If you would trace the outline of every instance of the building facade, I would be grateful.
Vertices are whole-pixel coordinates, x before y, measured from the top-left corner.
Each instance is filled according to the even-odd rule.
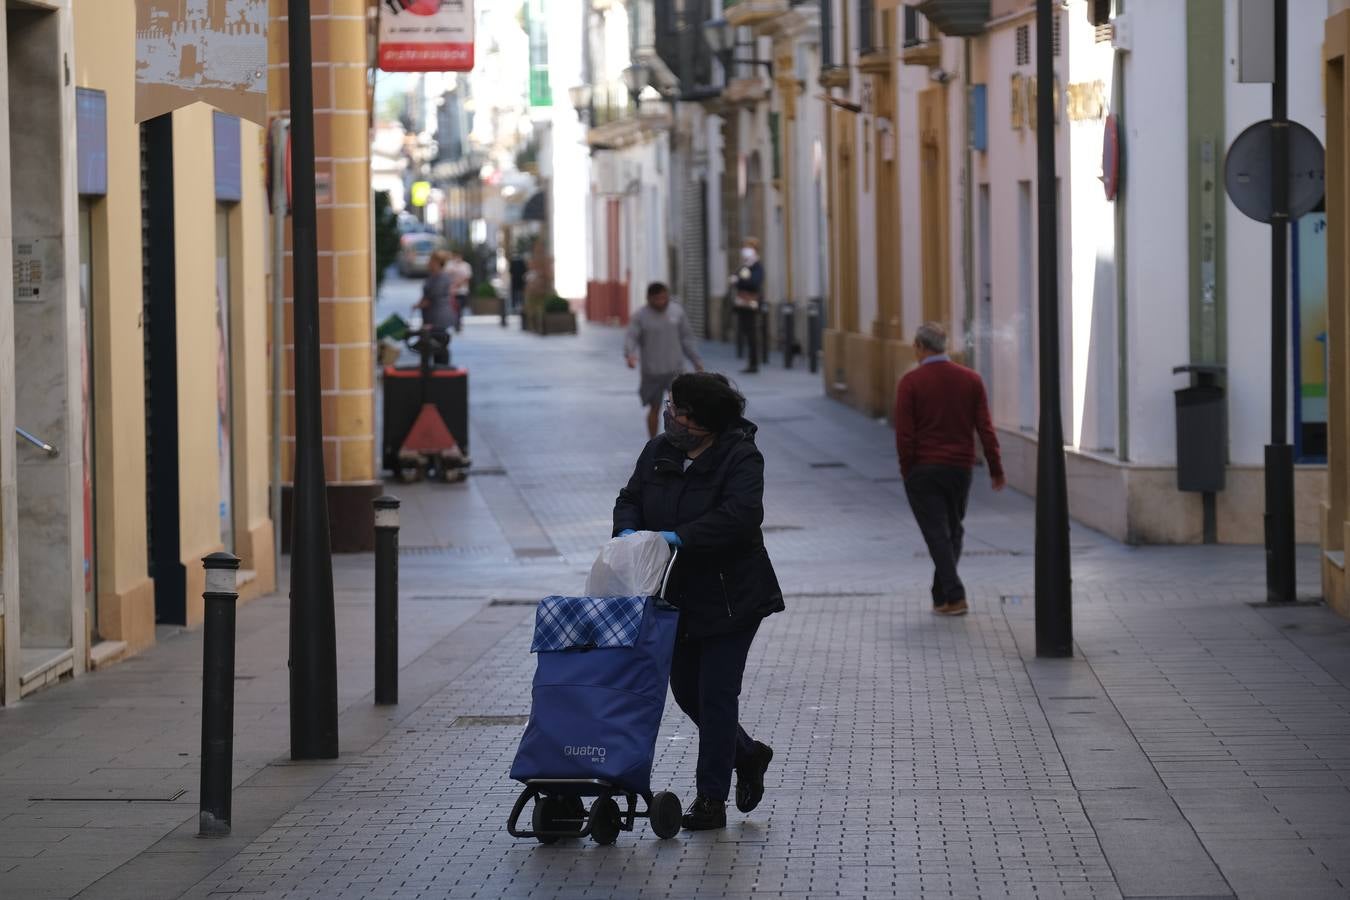
[[[751,236],[759,242],[767,276],[765,326],[771,346],[799,350],[806,344],[808,303],[824,299],[824,111],[808,99],[808,74],[818,66],[820,35],[816,4],[782,0],[724,3],[701,0],[649,0],[624,4],[592,2],[585,51],[584,109],[592,158],[588,311],[592,321],[621,323],[644,302],[647,282],[666,281],[684,305],[697,332],[709,339],[735,339],[727,277],[738,268],[741,244]],[[790,321],[781,314],[790,307],[796,314]]]
[[[1350,281],[1347,277],[1347,263],[1350,259],[1350,153],[1345,124],[1350,117],[1350,93],[1347,89],[1346,73],[1350,58],[1350,2],[1335,0],[1326,21],[1322,56],[1326,103],[1326,242],[1327,360],[1328,466],[1327,489],[1320,508],[1322,598],[1344,616],[1350,616],[1350,596],[1345,571],[1345,552],[1350,535],[1350,415],[1350,370],[1348,366],[1350,342]]]
[[[1061,373],[1071,512],[1078,520],[1127,541],[1260,543],[1264,508],[1263,447],[1270,440],[1269,228],[1244,218],[1222,191],[1225,151],[1247,126],[1269,115],[1269,87],[1238,80],[1238,0],[1189,0],[1185,3],[1071,1],[1055,5],[1054,55],[1059,214]],[[1035,72],[1036,26],[1034,0],[991,0],[987,5],[916,0],[903,5],[827,2],[833,57],[819,79],[831,95],[833,314],[826,350],[826,391],[873,414],[886,414],[896,380],[911,363],[908,345],[919,322],[933,319],[947,324],[955,349],[986,379],[1012,485],[1034,493],[1037,408],[1037,344]],[[1298,453],[1296,516],[1299,540],[1315,541],[1326,469],[1325,300],[1308,277],[1292,279],[1291,313],[1301,339],[1291,344],[1294,391],[1290,424]],[[1178,491],[1175,391],[1192,383],[1182,366],[1214,367],[1225,395],[1224,486],[1208,509],[1202,494]],[[1290,17],[1289,116],[1325,136],[1318,67],[1322,17],[1301,15],[1293,2]],[[1315,212],[1294,227],[1294,264],[1314,273],[1325,257],[1324,216]],[[857,236],[876,234],[875,250]]]
[[[340,553],[370,550],[373,546],[373,499],[382,492],[375,434],[373,312],[374,276],[371,254],[373,204],[371,188],[371,133],[373,96],[369,77],[378,6],[373,0],[331,0],[315,5],[312,20],[319,269],[318,274],[323,447],[333,550]],[[283,345],[281,477],[285,486],[282,521],[284,541],[289,541],[290,482],[294,464],[294,412],[290,232],[288,227],[282,250],[285,306]],[[274,116],[287,117],[290,97],[286,0],[272,0],[269,59],[269,112]]]
[[[94,0],[36,0],[8,4],[3,22],[8,72],[0,161],[0,265],[16,273],[0,287],[0,432],[19,437],[0,446],[0,612],[3,616],[3,702],[9,704],[52,681],[112,662],[154,644],[156,623],[194,626],[203,619],[201,556],[224,549],[241,557],[240,592],[245,599],[271,590],[275,584],[272,522],[268,506],[267,255],[264,234],[263,130],[200,105],[135,123],[135,5]]]

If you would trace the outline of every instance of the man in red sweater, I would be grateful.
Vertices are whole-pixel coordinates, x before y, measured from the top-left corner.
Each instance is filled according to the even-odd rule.
[[[963,524],[975,461],[974,434],[979,434],[994,491],[1002,490],[1005,484],[997,437],[993,428],[983,382],[978,373],[951,361],[946,354],[947,334],[939,323],[924,323],[917,331],[913,346],[920,364],[899,381],[893,418],[899,463],[907,497],[936,569],[931,590],[935,613],[951,616],[966,615],[968,608],[966,593],[957,571],[964,536]]]

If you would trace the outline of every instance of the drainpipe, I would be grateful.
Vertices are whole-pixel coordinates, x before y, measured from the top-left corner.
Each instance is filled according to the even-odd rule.
[[[970,138],[970,101],[972,85],[972,59],[971,38],[967,37],[962,40],[964,56],[962,80],[965,103],[962,119],[964,124],[963,219],[963,259],[964,293],[963,333],[965,350],[973,368],[984,362],[975,358],[975,343],[972,336],[974,305],[973,274],[973,207],[972,198],[973,176],[973,151]]]
[[[274,579],[279,587],[282,550],[282,485],[283,477],[281,459],[282,435],[282,404],[285,282],[284,253],[287,203],[285,153],[288,119],[273,120],[271,137],[272,171],[272,254],[273,266],[272,289],[272,370],[271,375],[272,403],[271,480],[270,503],[273,527]]]

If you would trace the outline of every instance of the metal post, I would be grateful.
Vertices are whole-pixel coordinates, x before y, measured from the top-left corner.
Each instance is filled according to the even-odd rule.
[[[807,346],[808,364],[810,373],[815,374],[818,369],[820,350],[820,335],[823,300],[814,298],[808,301],[807,318]]]
[[[1037,0],[1037,96],[1039,335],[1040,408],[1037,463],[1035,569],[1035,623],[1037,656],[1072,657],[1072,636],[1069,537],[1066,478],[1061,415],[1057,195],[1053,50],[1053,20],[1059,4],[1050,0]]]
[[[382,496],[373,500],[375,527],[375,700],[376,705],[398,704],[398,543],[400,524],[400,501],[394,496]]]
[[[1270,603],[1289,603],[1296,601],[1294,510],[1293,448],[1287,440],[1288,392],[1287,376],[1288,312],[1287,284],[1288,272],[1288,242],[1289,132],[1287,112],[1287,0],[1275,0],[1274,27],[1274,79],[1272,85],[1272,136],[1271,159],[1272,220],[1271,433],[1271,443],[1265,449],[1266,514],[1265,519],[1267,596]]]
[[[218,551],[201,560],[205,570],[204,613],[202,731],[199,812],[199,837],[220,837],[228,835],[231,829],[231,799],[234,710],[236,582],[240,559],[230,554]]]
[[[290,625],[290,697],[291,753],[293,759],[321,759],[338,757],[338,719],[333,578],[322,444],[323,440],[320,389],[318,274],[310,0],[288,0],[292,159],[292,215],[295,418],[296,434],[292,514],[293,523]]]

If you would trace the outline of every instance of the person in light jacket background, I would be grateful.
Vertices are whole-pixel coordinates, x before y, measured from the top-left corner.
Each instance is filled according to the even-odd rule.
[[[677,376],[664,414],[665,432],[647,443],[626,486],[620,491],[613,513],[613,534],[620,536],[641,530],[661,532],[671,546],[681,548],[664,596],[680,610],[679,629],[669,682],[677,703],[698,728],[697,797],[684,817],[683,828],[693,830],[724,828],[732,773],[736,772],[736,806],[747,813],[759,805],[773,751],[767,744],[753,740],[739,724],[739,697],[748,654],[762,619],[785,608],[781,589],[762,538],[764,460],[755,443],[756,426],[744,417],[745,399],[721,374],[697,373]]]
[[[647,304],[631,317],[625,340],[625,358],[629,368],[641,367],[639,394],[641,403],[648,408],[647,425],[649,439],[656,436],[661,407],[673,381],[683,370],[685,357],[692,363],[696,371],[703,372],[703,364],[686,314],[681,304],[672,300],[665,284],[653,281],[648,287],[646,293]]]
[[[758,372],[760,351],[759,342],[759,315],[764,302],[764,268],[759,258],[759,241],[753,237],[746,237],[741,250],[741,266],[731,278],[735,293],[734,305],[739,335],[738,342],[743,339],[748,347],[748,364],[741,374],[752,374]]]

